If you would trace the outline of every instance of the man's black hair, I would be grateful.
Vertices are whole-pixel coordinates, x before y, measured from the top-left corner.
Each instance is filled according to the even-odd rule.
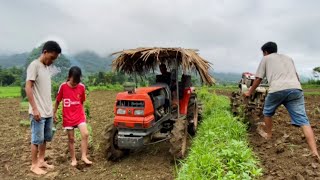
[[[68,78],[69,80],[72,76],[74,82],[76,83],[80,83],[82,74],[81,70],[78,66],[74,66],[70,68]]]
[[[261,48],[261,49],[263,52],[267,52],[268,54],[277,53],[277,44],[274,42],[268,42],[264,44]]]
[[[61,49],[58,43],[54,41],[46,41],[48,42],[44,43],[42,50],[42,54],[45,50],[48,52],[55,52],[59,54],[61,53]]]

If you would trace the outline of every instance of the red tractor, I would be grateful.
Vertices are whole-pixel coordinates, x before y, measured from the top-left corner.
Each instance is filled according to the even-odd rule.
[[[114,53],[119,56],[114,60],[112,65],[114,70],[123,72],[134,76],[148,73],[158,68],[159,64],[164,64],[171,69],[171,75],[157,75],[155,84],[148,87],[125,87],[125,91],[117,94],[114,109],[114,122],[106,127],[104,134],[106,142],[106,155],[109,160],[117,160],[125,154],[131,151],[145,147],[147,145],[169,140],[171,145],[170,152],[175,158],[183,158],[186,154],[188,134],[195,135],[198,124],[201,118],[201,105],[198,101],[196,94],[195,89],[191,84],[191,76],[185,73],[194,70],[199,74],[203,83],[209,84],[213,84],[213,79],[209,74],[210,63],[200,57],[194,50],[178,48],[139,48]],[[179,70],[181,70],[181,80],[177,82],[178,78]]]

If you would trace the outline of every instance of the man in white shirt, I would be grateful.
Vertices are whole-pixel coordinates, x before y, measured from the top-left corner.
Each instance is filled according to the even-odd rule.
[[[53,41],[49,41],[44,44],[41,56],[37,59],[31,62],[27,69],[27,74],[25,90],[28,98],[29,104],[29,111],[31,123],[31,152],[32,160],[31,171],[36,174],[41,175],[46,173],[46,171],[40,168],[53,168],[53,165],[49,165],[44,159],[45,155],[46,143],[47,142],[51,141],[52,137],[53,117],[53,109],[51,95],[51,74],[48,67],[52,64],[61,52],[59,44]]]
[[[291,119],[291,124],[298,127],[301,127],[306,138],[308,144],[311,150],[313,156],[317,157],[319,161],[320,159],[316,145],[314,134],[309,122],[308,118],[306,114],[304,102],[304,97],[299,78],[296,71],[293,61],[290,57],[277,53],[277,44],[273,42],[269,42],[265,44],[261,48],[264,56],[260,63],[260,64],[255,75],[256,77],[251,88],[244,96],[249,97],[253,93],[260,83],[265,76],[268,80],[269,86],[269,92],[266,98],[263,111],[265,124],[263,129],[259,126],[258,131],[261,136],[269,140],[272,136],[272,117],[275,113],[276,109],[283,104],[286,108],[290,115]]]

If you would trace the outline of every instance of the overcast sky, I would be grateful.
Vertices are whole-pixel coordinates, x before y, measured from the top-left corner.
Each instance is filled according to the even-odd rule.
[[[217,72],[237,72],[248,71],[255,72],[262,57],[260,48],[266,41],[275,41],[278,45],[279,53],[283,53],[293,57],[299,73],[306,73],[311,72],[312,68],[320,65],[320,15],[319,11],[320,1],[312,0],[307,1],[295,0],[270,0],[266,1],[258,0],[166,0],[85,0],[0,0],[0,52],[20,52],[29,51],[46,40],[53,39],[59,42],[63,49],[63,53],[72,54],[84,50],[92,50],[102,55],[107,55],[114,51],[145,46],[155,46],[193,48],[198,49],[201,56],[213,63],[213,69]]]

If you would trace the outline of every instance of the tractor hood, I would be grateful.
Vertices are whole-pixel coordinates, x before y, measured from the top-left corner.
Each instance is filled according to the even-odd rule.
[[[136,89],[135,89],[133,93],[129,93],[128,91],[124,92],[122,92],[118,93],[117,98],[118,100],[118,96],[124,97],[125,96],[129,97],[130,95],[130,97],[133,96],[138,96],[142,95],[142,97],[146,97],[143,95],[148,95],[148,93],[149,93],[162,88],[163,87],[141,87]]]

